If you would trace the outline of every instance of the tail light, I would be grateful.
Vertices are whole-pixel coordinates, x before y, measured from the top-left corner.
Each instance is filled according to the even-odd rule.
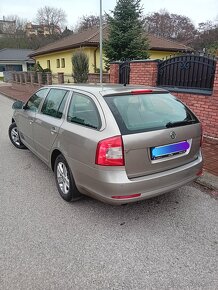
[[[197,172],[196,176],[197,174],[198,177],[203,176],[203,168],[202,168]]]
[[[107,166],[123,166],[125,165],[124,158],[124,151],[122,137],[120,136],[115,136],[101,141],[98,143],[96,151],[96,159],[95,163],[98,165]]]

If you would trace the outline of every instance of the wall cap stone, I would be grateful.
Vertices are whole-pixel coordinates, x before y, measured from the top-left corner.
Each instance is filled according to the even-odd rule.
[[[193,89],[184,89],[171,87],[167,87],[163,86],[164,87],[160,87],[171,92],[180,93],[195,94],[197,95],[208,96],[206,97],[211,96],[212,98],[213,92],[212,90]]]
[[[150,59],[147,59],[143,60],[133,60],[129,62],[132,63],[145,63],[150,62],[155,63],[153,62],[157,63],[161,61],[160,59],[156,59],[152,60]]]
[[[120,64],[124,61],[114,61],[110,62],[110,66],[112,64]]]

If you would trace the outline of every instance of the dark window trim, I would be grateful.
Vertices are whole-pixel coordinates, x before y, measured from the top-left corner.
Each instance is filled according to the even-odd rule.
[[[65,68],[65,58],[61,58],[61,68]]]
[[[51,69],[51,61],[49,60],[47,60],[47,68],[50,69]]]
[[[60,68],[60,59],[56,59],[56,67],[59,68]]]

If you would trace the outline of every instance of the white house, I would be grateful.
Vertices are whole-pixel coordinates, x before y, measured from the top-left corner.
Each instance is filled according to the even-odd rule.
[[[27,71],[29,67],[33,66],[35,62],[29,56],[33,51],[29,49],[9,49],[5,48],[1,50],[0,51],[0,77],[3,76],[3,72],[8,71]]]

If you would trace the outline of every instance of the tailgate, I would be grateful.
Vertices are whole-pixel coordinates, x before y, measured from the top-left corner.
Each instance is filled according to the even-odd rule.
[[[141,133],[125,135],[123,137],[126,172],[129,178],[132,178],[155,173],[175,168],[191,162],[197,158],[199,154],[201,135],[201,127],[199,123],[182,127],[172,128],[167,129]],[[175,138],[176,139],[172,139],[172,131]]]

